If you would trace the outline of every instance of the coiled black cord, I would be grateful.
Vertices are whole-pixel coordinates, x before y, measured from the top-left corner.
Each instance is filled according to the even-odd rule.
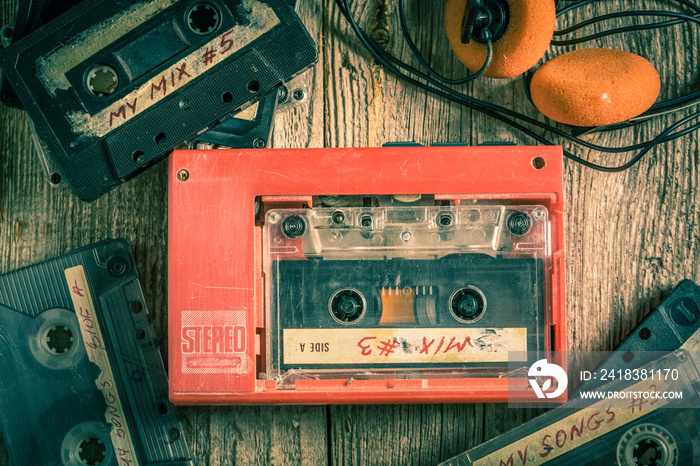
[[[351,12],[348,0],[336,0],[336,4],[359,40],[377,61],[399,77],[425,90],[495,118],[518,130],[541,144],[556,145],[556,143],[536,133],[522,123],[548,131],[573,143],[596,151],[616,153],[638,150],[636,154],[625,163],[618,166],[605,166],[594,163],[580,157],[568,150],[564,150],[564,155],[571,160],[593,169],[608,172],[616,172],[626,170],[635,164],[657,145],[674,140],[700,128],[700,122],[688,125],[700,117],[700,112],[694,112],[669,126],[652,139],[633,145],[614,147],[600,146],[567,133],[551,125],[506,108],[473,97],[448,87],[448,85],[459,84],[470,81],[485,71],[485,66],[475,74],[459,79],[446,78],[433,69],[418,50],[410,36],[405,20],[404,1],[399,0],[399,17],[404,38],[418,60],[428,71],[425,73],[400,60],[383,49],[359,26]],[[674,18],[673,21],[692,22],[700,25],[700,18],[683,13],[644,11],[645,16],[660,16]],[[584,0],[559,11],[558,15],[592,2],[593,0]],[[699,8],[687,0],[673,0],[698,12]],[[685,106],[693,105],[697,102],[697,98],[685,102]],[[668,113],[673,109],[659,114]]]

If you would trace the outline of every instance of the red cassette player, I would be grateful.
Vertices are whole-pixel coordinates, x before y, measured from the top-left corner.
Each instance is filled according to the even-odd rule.
[[[562,151],[559,147],[487,146],[438,146],[330,149],[176,151],[169,160],[169,363],[171,400],[183,404],[486,402],[533,398],[527,371],[534,363],[566,349],[563,238]]]

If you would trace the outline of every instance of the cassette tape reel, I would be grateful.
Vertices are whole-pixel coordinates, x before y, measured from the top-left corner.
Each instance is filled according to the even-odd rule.
[[[502,370],[507,364],[509,351],[544,353],[546,318],[543,285],[548,239],[547,209],[542,206],[507,206],[475,203],[464,207],[413,207],[305,209],[272,210],[267,213],[264,230],[265,255],[269,257],[266,275],[272,333],[269,373],[283,384],[302,374],[329,377],[336,371],[347,373],[351,368],[386,367],[392,371],[416,367],[438,371],[447,368]]]
[[[91,200],[146,169],[174,149],[197,139],[198,135],[227,119],[239,109],[262,98],[315,62],[317,55],[315,45],[288,0],[83,0],[63,14],[0,51],[0,63],[4,76],[32,119],[39,148],[53,184],[64,182],[83,200]]]
[[[145,304],[128,243],[123,240],[114,240],[77,250],[65,256],[0,276],[0,366],[3,376],[0,380],[0,424],[12,463],[18,465],[107,466],[127,464],[192,466],[179,416],[168,399],[166,375]]]

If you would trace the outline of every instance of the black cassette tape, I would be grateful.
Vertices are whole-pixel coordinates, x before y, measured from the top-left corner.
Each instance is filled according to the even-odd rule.
[[[561,465],[676,466],[697,464],[700,457],[700,437],[696,434],[700,422],[700,399],[697,394],[700,381],[697,366],[697,354],[681,350],[656,360],[639,371],[644,374],[644,380],[615,382],[598,388],[595,392],[604,394],[608,397],[597,401],[579,398],[547,413],[501,436],[448,461],[443,465]]]
[[[0,53],[0,67],[33,121],[39,146],[54,184],[62,180],[82,199],[90,200],[137,174],[183,143],[192,139],[243,106],[262,97],[316,61],[317,53],[314,44],[290,3],[284,0],[84,0],[46,25],[15,42]]]
[[[0,385],[0,418],[2,431],[13,465],[166,465],[192,466],[179,416],[169,401],[166,374],[145,304],[128,243],[123,240],[112,240],[77,250],[62,257],[10,273],[0,277]]]
[[[548,211],[542,206],[503,206],[486,202],[463,206],[351,207],[269,210],[265,216],[264,235],[270,330],[268,372],[283,385],[301,377],[330,377],[355,373],[358,378],[390,372],[418,370],[439,373],[469,373],[475,376],[504,372],[514,354],[544,355],[547,347],[544,272],[548,259]]]
[[[608,359],[596,369],[572,400],[566,404],[447,461],[443,465],[562,465],[675,466],[700,464],[700,439],[697,434],[700,423],[700,381],[698,369],[700,360],[700,288],[690,280],[683,280],[664,300],[632,333]]]

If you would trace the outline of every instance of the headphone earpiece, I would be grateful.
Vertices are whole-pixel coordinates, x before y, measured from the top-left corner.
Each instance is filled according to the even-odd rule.
[[[588,48],[576,50],[560,55],[544,64],[534,73],[530,85],[530,93],[534,104],[542,114],[555,121],[574,126],[601,126],[622,122],[639,115],[651,107],[657,99],[660,89],[660,79],[658,73],[652,64],[644,58],[632,53],[619,50],[599,48]]]
[[[490,64],[483,76],[493,78],[509,78],[519,75],[534,66],[547,50],[552,39],[556,20],[556,8],[553,0],[448,0],[445,15],[445,22],[448,40],[457,58],[474,73],[483,66],[487,56],[487,46],[483,43],[485,33],[493,43],[493,56]]]

